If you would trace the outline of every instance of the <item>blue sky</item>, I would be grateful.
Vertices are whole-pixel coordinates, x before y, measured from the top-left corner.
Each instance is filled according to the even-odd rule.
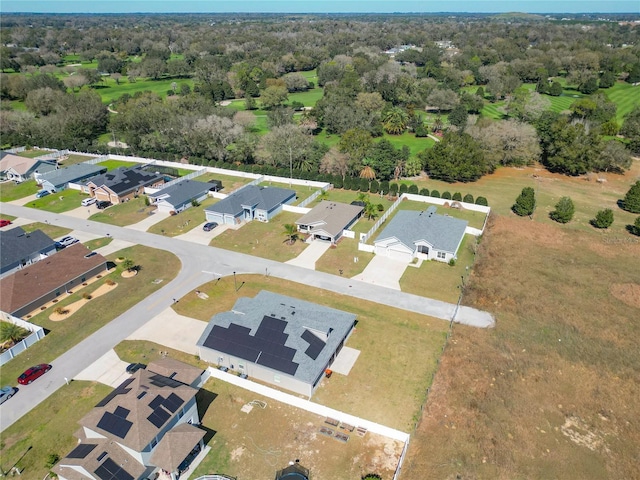
[[[308,0],[297,1],[269,0],[127,0],[1,0],[0,12],[78,13],[184,12],[271,12],[320,13],[369,12],[373,13],[410,12],[501,12],[560,13],[607,12],[640,13],[640,0],[536,0],[442,0],[438,1],[426,0],[419,1],[413,0],[346,0],[342,1]]]

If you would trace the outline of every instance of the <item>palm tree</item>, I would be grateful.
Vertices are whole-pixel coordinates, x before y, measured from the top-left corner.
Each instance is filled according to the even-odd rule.
[[[134,269],[135,265],[133,261],[129,258],[127,258],[123,261],[122,266],[129,272],[130,272]]]
[[[378,215],[377,206],[370,202],[365,203],[364,213],[365,217],[370,220],[374,220]]]
[[[289,245],[293,245],[298,238],[298,234],[297,227],[295,224],[284,224],[284,230],[283,234],[289,237],[290,238],[286,241]]]
[[[388,134],[397,135],[402,134],[407,129],[408,121],[408,115],[401,107],[393,107],[383,113],[382,124],[384,129]]]
[[[3,321],[0,324],[0,341],[3,343],[8,342],[17,343],[30,334],[28,330],[15,324]]]
[[[374,169],[370,166],[365,164],[359,174],[360,178],[368,179],[370,181],[376,178],[376,173]]]
[[[320,202],[327,199],[328,197],[328,190],[321,190],[320,193],[317,198],[317,201]]]
[[[369,194],[364,192],[360,192],[357,197],[357,201],[360,201],[366,204],[369,203]]]

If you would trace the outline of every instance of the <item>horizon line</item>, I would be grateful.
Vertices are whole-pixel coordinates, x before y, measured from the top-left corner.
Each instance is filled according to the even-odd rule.
[[[631,11],[627,12],[609,11],[557,12],[537,12],[519,11],[516,10],[512,11],[405,11],[383,12],[336,11],[324,12],[286,11],[226,11],[218,12],[196,11],[177,11],[169,12],[147,11],[123,12],[125,11],[101,12],[79,11],[78,12],[32,11],[16,11],[2,12],[2,14],[49,14],[62,15],[85,14],[93,14],[97,15],[104,14],[213,14],[299,14],[308,15],[347,14],[374,15],[385,14],[389,15],[402,14],[503,14],[553,15],[559,15],[563,14],[572,15],[617,14],[631,14],[640,17],[640,13]]]

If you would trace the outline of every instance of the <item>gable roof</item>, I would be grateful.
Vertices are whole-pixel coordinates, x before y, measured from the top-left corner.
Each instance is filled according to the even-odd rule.
[[[459,244],[465,233],[467,221],[443,215],[437,214],[435,206],[430,206],[426,211],[419,211],[399,210],[373,243],[382,242],[391,238],[397,239],[411,250],[415,250],[415,244],[422,240],[430,244],[434,249],[455,254]]]
[[[155,360],[148,364],[147,369],[148,370],[173,379],[188,385],[190,385],[201,376],[204,370],[168,357]]]
[[[151,442],[181,409],[194,398],[198,390],[181,382],[164,376],[149,370],[140,369],[100,402],[84,417],[80,420],[80,424],[114,441],[139,452],[148,446]]]
[[[54,249],[55,241],[40,230],[27,233],[20,227],[16,227],[8,230],[0,230],[0,270],[21,260],[36,254],[39,252]]]
[[[337,202],[323,201],[295,222],[298,225],[314,225],[314,230],[318,229],[323,230],[333,236],[337,235],[349,225],[363,210],[363,206],[351,205]]]
[[[187,179],[169,186],[149,195],[149,197],[155,200],[161,199],[176,207],[178,207],[189,203],[194,199],[199,198],[208,193],[210,189],[215,188],[214,184]]]
[[[247,185],[226,197],[215,204],[205,208],[206,211],[214,212],[236,216],[242,214],[245,205],[261,210],[269,211],[280,205],[296,195],[295,191],[278,187],[268,187],[252,185]]]
[[[0,310],[12,313],[51,292],[62,287],[68,282],[76,278],[100,265],[106,265],[106,259],[101,255],[91,251],[82,244],[77,243],[60,251],[54,255],[27,266],[8,276],[0,279]]]
[[[107,168],[99,164],[77,163],[64,168],[38,174],[37,179],[40,181],[47,181],[57,188],[65,185],[68,183],[85,179],[107,171]]]
[[[160,174],[143,170],[144,165],[136,165],[131,167],[120,167],[108,172],[90,179],[87,183],[92,183],[99,188],[104,186],[119,195],[126,193],[138,187],[151,185],[164,178],[164,176]]]
[[[205,431],[191,424],[183,423],[178,425],[165,434],[150,458],[150,462],[164,470],[170,472],[176,471],[191,451],[200,441],[206,435]]]
[[[351,330],[356,318],[354,314],[262,290],[253,298],[242,297],[238,299],[231,311],[219,313],[214,316],[198,341],[197,345],[225,353],[292,376],[311,385],[321,373],[340,344]]]
[[[42,163],[43,168],[46,165],[47,170],[56,168],[56,161],[51,161],[39,160],[32,158],[23,157],[5,152],[0,152],[0,171],[6,171],[11,169],[20,175],[24,175]]]

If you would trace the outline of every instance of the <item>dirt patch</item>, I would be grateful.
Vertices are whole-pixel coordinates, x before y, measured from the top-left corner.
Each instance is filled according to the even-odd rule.
[[[603,448],[606,452],[608,449],[604,443],[604,439],[594,431],[589,429],[589,427],[580,417],[571,416],[566,418],[565,423],[562,425],[561,430],[564,435],[570,438],[570,440],[578,445],[584,446],[593,451]]]
[[[101,296],[115,289],[119,285],[115,282],[112,286],[105,283],[97,289],[91,294],[92,299],[86,299],[84,298],[66,306],[63,308],[68,312],[64,314],[60,314],[55,312],[50,315],[49,319],[52,321],[60,321],[64,320],[79,310],[80,308],[93,299]]]
[[[628,283],[630,284],[615,284],[611,286],[610,291],[613,296],[627,305],[640,309],[640,285],[636,284]]]

